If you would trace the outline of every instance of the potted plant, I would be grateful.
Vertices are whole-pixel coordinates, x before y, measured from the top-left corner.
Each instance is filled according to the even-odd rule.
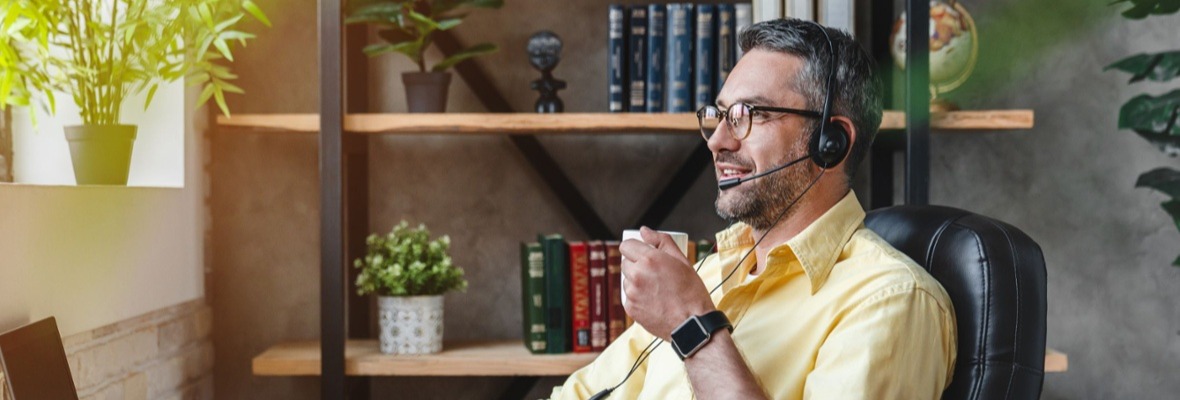
[[[367,253],[363,258],[355,260],[354,266],[360,270],[356,283],[359,295],[378,294],[380,339],[380,350],[387,354],[427,354],[441,351],[443,332],[443,294],[453,290],[465,290],[467,285],[462,268],[454,266],[448,252],[451,240],[446,235],[434,240],[430,240],[430,233],[423,224],[411,229],[406,221],[402,221],[386,235],[371,235],[366,239]]]
[[[243,46],[253,35],[234,28],[248,14],[269,27],[270,22],[258,6],[249,0],[131,0],[109,1],[85,0],[7,0],[6,19],[0,29],[8,34],[0,39],[0,61],[6,62],[0,81],[0,104],[28,105],[30,96],[35,93],[42,95],[49,111],[55,111],[55,92],[69,93],[81,111],[82,125],[66,127],[77,184],[126,184],[137,126],[120,124],[121,109],[126,98],[146,91],[145,108],[149,105],[160,84],[188,77],[190,85],[204,85],[198,103],[202,105],[212,98],[224,114],[229,115],[224,92],[243,93],[242,89],[228,82],[236,78],[219,60],[233,61],[232,48],[235,42]],[[18,83],[7,90],[3,84],[5,80]]]
[[[476,56],[497,51],[497,47],[489,43],[480,43],[456,53],[435,64],[428,71],[424,53],[432,42],[435,33],[455,28],[470,11],[477,8],[501,8],[503,0],[390,0],[361,2],[350,15],[345,22],[373,24],[379,27],[377,34],[384,42],[366,46],[364,52],[371,57],[392,52],[402,53],[418,65],[418,72],[403,72],[402,80],[406,88],[406,98],[409,112],[445,112],[447,93],[451,76],[446,70],[458,63]]]

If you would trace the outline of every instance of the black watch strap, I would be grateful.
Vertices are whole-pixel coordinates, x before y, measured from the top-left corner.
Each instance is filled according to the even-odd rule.
[[[733,326],[723,312],[715,310],[700,316],[692,316],[672,332],[671,337],[672,347],[679,357],[683,360],[693,355],[711,340],[713,333],[724,327],[733,332]]]
[[[733,331],[733,327],[731,323],[723,312],[719,310],[715,310],[698,317],[705,330],[712,333],[723,327],[727,328],[731,332]]]

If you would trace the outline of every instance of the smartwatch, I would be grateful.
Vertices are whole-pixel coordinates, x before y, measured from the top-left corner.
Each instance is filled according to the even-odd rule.
[[[733,326],[723,312],[718,309],[700,316],[691,316],[671,333],[671,341],[673,349],[682,360],[690,357],[706,345],[711,338],[713,333],[724,327],[732,332]]]

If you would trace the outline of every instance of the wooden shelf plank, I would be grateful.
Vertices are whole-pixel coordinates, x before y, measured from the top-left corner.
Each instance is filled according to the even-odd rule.
[[[377,340],[349,340],[346,346],[345,374],[351,376],[561,376],[568,375],[592,361],[599,353],[556,354],[534,355],[528,352],[520,340],[447,343],[441,353],[428,355],[407,356],[387,355],[380,353]],[[278,344],[253,359],[253,374],[263,376],[318,376],[320,372],[320,347],[317,341]]]
[[[345,127],[348,132],[379,134],[571,134],[646,134],[653,133],[696,134],[698,128],[694,113],[588,113],[542,114],[449,113],[445,114],[354,114],[346,116]],[[1032,129],[1034,122],[1034,112],[1030,110],[987,110],[983,111],[960,111],[932,114],[931,127],[938,130],[1009,130]],[[218,116],[217,122],[220,127],[243,128],[296,133],[316,133],[319,129],[319,118],[317,114],[246,114],[230,117]],[[905,129],[905,114],[898,111],[885,111],[881,130]]]
[[[345,374],[351,376],[565,376],[590,363],[599,353],[580,353],[533,355],[526,350],[521,342],[517,340],[447,343],[441,353],[429,355],[411,356],[386,355],[379,352],[377,340],[349,340],[346,347]],[[318,376],[320,372],[320,350],[318,341],[307,341],[277,344],[253,359],[253,374],[261,376]],[[1052,349],[1046,349],[1045,372],[1065,372],[1068,367],[1068,360],[1065,354]]]

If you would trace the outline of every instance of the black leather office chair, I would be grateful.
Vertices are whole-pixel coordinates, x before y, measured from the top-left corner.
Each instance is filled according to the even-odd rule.
[[[1041,248],[1024,233],[1008,224],[958,209],[938,206],[896,206],[869,212],[865,225],[928,270],[943,285],[951,300],[956,314],[958,333],[958,352],[953,379],[941,398],[948,400],[974,399],[1038,399],[1043,385],[1046,329],[1046,272]]]

